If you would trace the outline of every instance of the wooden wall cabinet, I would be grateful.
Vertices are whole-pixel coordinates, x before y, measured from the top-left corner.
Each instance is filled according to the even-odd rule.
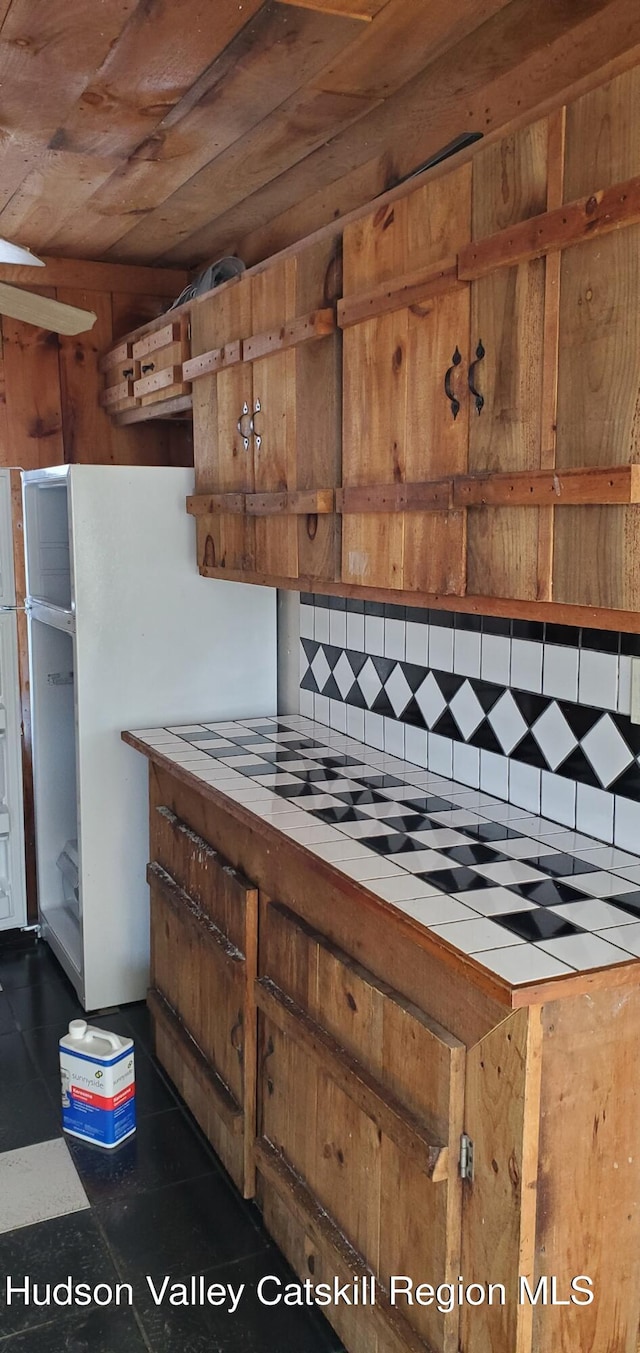
[[[640,1027],[640,992],[634,963],[513,988],[378,898],[250,813],[128,735],[127,740],[151,756],[152,985],[149,997],[158,1055],[237,1185],[258,1202],[269,1230],[302,1280],[375,1283],[375,1304],[324,1308],[350,1353],[549,1353],[636,1352],[640,1313],[640,1162],[636,1067]],[[407,1275],[417,1283],[502,1283],[506,1301],[451,1308],[390,1301],[392,1275]],[[533,1289],[554,1274],[559,1305],[520,1301],[520,1275]],[[588,1305],[570,1303],[571,1280],[581,1273],[591,1277],[595,1300]]]
[[[191,408],[191,384],[183,376],[183,366],[190,358],[190,322],[188,312],[182,310],[177,318],[167,320],[166,316],[146,327],[138,336],[135,332],[103,354],[98,364],[103,377],[103,387],[99,401],[107,413],[118,422],[143,422],[150,418],[182,416]]]

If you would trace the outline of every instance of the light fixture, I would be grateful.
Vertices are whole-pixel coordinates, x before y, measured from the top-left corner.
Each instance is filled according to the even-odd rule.
[[[45,266],[44,262],[34,255],[28,248],[19,246],[0,237],[0,264],[5,264],[39,266]]]

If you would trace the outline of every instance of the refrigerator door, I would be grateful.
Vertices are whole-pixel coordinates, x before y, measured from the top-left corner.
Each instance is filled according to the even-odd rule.
[[[16,599],[15,594],[14,553],[10,469],[0,469],[0,608],[4,609],[15,606]]]
[[[0,613],[0,931],[22,927],[27,924],[24,846],[23,796],[21,752],[21,724],[18,677],[17,620],[15,611]]]

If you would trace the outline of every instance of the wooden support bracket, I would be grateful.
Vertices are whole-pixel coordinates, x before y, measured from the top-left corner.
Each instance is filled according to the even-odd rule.
[[[448,478],[420,483],[414,483],[352,487],[336,490],[336,511],[345,514],[376,513],[391,513],[413,511],[446,510],[453,506],[452,495],[452,480]]]
[[[490,473],[456,477],[452,482],[454,507],[461,508],[479,506],[540,506],[629,504],[640,502],[640,465],[605,467],[516,472],[512,474]]]
[[[335,512],[335,489],[320,489],[259,493],[239,493],[192,495],[187,498],[187,512],[195,517],[219,514],[244,514],[253,516],[294,515],[325,515]]]
[[[190,381],[236,364],[243,361],[242,340],[238,339],[230,342],[220,347],[191,358],[184,362],[182,368],[183,380]]]
[[[343,329],[385,313],[417,305],[461,287],[458,274],[457,257],[440,261],[435,267],[419,270],[379,285],[364,293],[358,293],[338,301],[338,324]]]
[[[279,351],[330,335],[336,329],[336,318],[334,309],[329,307],[316,310],[295,318],[272,330],[251,336],[243,341],[243,357],[245,361],[255,360],[272,352]]]

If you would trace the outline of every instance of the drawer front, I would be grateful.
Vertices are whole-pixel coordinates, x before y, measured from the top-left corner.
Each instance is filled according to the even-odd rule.
[[[165,868],[196,902],[202,910],[246,957],[255,927],[255,911],[257,907],[257,891],[252,883],[238,870],[233,867],[197,833],[165,806],[161,805],[152,810],[150,829],[152,858]]]
[[[187,321],[181,320],[166,325],[133,344],[132,355],[139,364],[139,375],[135,382],[134,392],[142,406],[189,393],[191,388],[190,382],[183,382],[182,364],[189,359],[190,354]]]
[[[100,360],[99,367],[103,377],[103,387],[100,397],[101,406],[109,413],[117,413],[137,406],[138,402],[133,386],[140,376],[140,364],[133,356],[130,342],[123,342],[106,353]]]

